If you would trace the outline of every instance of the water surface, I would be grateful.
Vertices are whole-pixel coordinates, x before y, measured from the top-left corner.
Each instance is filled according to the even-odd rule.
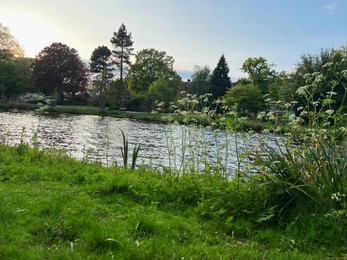
[[[52,147],[66,150],[68,154],[77,159],[87,158],[92,161],[97,161],[109,166],[115,163],[122,164],[122,158],[120,149],[123,145],[121,130],[125,133],[128,140],[131,154],[134,146],[139,144],[141,148],[137,164],[158,167],[172,167],[181,168],[182,164],[201,169],[205,167],[224,167],[229,171],[234,171],[237,166],[236,147],[234,142],[238,142],[238,151],[255,150],[258,144],[258,138],[238,134],[235,140],[235,134],[208,128],[201,128],[143,122],[134,120],[88,115],[70,115],[66,114],[41,116],[31,112],[23,113],[0,113],[0,139],[10,145],[16,145],[22,140],[32,146],[35,142],[41,147],[48,149]]]

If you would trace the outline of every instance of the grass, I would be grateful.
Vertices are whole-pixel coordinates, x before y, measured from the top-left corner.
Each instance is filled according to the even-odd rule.
[[[268,217],[269,213],[262,200],[267,194],[267,190],[253,182],[237,183],[228,181],[216,175],[202,174],[192,174],[179,177],[169,172],[157,173],[144,168],[133,170],[122,167],[114,168],[106,168],[94,163],[73,160],[60,151],[42,151],[37,148],[31,149],[23,143],[13,148],[0,144],[0,259],[207,259],[324,259],[343,255],[347,250],[335,240],[333,245],[322,246],[317,240],[314,223],[309,228],[294,224],[285,226],[257,220]],[[313,228],[310,234],[305,233]]]

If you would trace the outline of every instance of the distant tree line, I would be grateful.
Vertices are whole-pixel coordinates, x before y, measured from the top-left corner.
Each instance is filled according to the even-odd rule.
[[[251,57],[245,60],[241,68],[242,72],[246,73],[247,77],[231,82],[229,75],[229,69],[225,55],[221,56],[213,70],[206,66],[196,66],[190,80],[184,83],[174,68],[174,58],[165,52],[151,48],[141,50],[134,54],[132,35],[123,23],[110,39],[111,49],[105,45],[97,46],[91,54],[89,65],[84,63],[76,50],[62,43],[53,43],[39,52],[35,59],[24,58],[24,52],[16,38],[11,34],[9,28],[0,24],[0,99],[10,99],[27,92],[41,92],[55,97],[58,103],[62,103],[68,100],[86,102],[85,97],[88,92],[94,93],[96,97],[89,103],[98,105],[102,111],[107,107],[116,109],[123,108],[140,111],[152,111],[159,102],[169,104],[178,100],[182,91],[199,96],[211,92],[211,100],[221,100],[226,106],[236,108],[238,112],[253,115],[264,109],[276,109],[276,102],[289,102],[295,100],[298,108],[303,102],[302,95],[298,95],[298,90],[311,82],[309,76],[313,73],[319,74],[321,80],[315,84],[315,88],[310,88],[310,97],[318,102],[322,100],[327,92],[333,93],[331,108],[338,108],[341,103],[346,107],[345,89],[346,85],[346,77],[341,77],[347,72],[347,47],[324,49],[318,54],[306,54],[301,57],[294,71],[289,73],[275,71],[275,64],[269,63],[265,57]],[[131,56],[135,56],[132,64]]]

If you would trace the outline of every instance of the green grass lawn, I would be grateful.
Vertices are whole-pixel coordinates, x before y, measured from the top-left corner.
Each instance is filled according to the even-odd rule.
[[[248,184],[241,186],[223,179],[217,176],[193,174],[179,177],[171,173],[159,173],[141,168],[133,171],[121,168],[106,168],[99,165],[75,161],[59,151],[43,151],[22,145],[13,148],[0,144],[0,259],[7,259],[324,259],[335,254],[331,250],[312,243],[307,248],[305,243],[296,245],[299,239],[279,226],[256,226],[242,211],[261,208],[256,196],[266,191]]]

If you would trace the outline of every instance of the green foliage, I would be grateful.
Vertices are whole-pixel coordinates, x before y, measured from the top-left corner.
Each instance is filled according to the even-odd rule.
[[[123,103],[124,94],[126,86],[123,80],[123,76],[127,69],[131,67],[131,61],[130,59],[133,54],[134,47],[133,49],[132,46],[133,44],[131,31],[128,33],[125,25],[123,23],[118,30],[118,32],[114,32],[112,37],[110,41],[112,44],[114,49],[112,50],[114,58],[113,61],[116,66],[118,66],[120,72],[120,76],[119,81],[116,82],[117,91],[118,107],[122,107]]]
[[[225,100],[225,105],[228,105],[230,107],[237,105],[237,109],[243,112],[256,113],[262,109],[263,105],[263,97],[260,90],[258,86],[250,84],[251,85],[237,85],[234,87],[228,90],[226,94],[223,98],[224,102]]]
[[[326,97],[327,92],[331,91],[337,94],[333,94],[332,99],[331,107],[336,110],[342,106],[345,107],[347,102],[344,98],[345,88],[347,80],[344,75],[347,68],[347,53],[346,48],[342,48],[338,49],[325,49],[321,50],[320,54],[316,55],[309,54],[303,55],[297,65],[297,69],[293,76],[293,79],[298,89],[301,87],[308,85],[310,86],[314,85],[314,87],[310,87],[309,91],[313,101],[319,102]],[[302,100],[299,92],[296,96],[296,100],[299,101],[299,106],[307,103],[307,100]]]
[[[325,140],[312,140],[313,143],[306,143],[294,150],[288,146],[283,150],[279,147],[273,148],[263,143],[263,151],[261,159],[262,164],[265,165],[269,175],[263,175],[266,181],[269,190],[278,195],[271,198],[279,202],[279,210],[284,210],[291,211],[292,207],[299,205],[305,205],[302,210],[314,210],[320,208],[328,210],[335,206],[331,198],[333,193],[340,192],[344,195],[347,191],[343,186],[347,180],[344,174],[347,170],[347,162],[344,155],[345,151],[341,150]]]
[[[111,52],[106,46],[100,46],[96,48],[95,48],[90,59],[91,60],[90,64],[90,68],[91,72],[100,73],[104,72],[105,73],[109,73],[113,70],[109,67],[111,66],[111,62],[110,58],[112,53]],[[112,77],[112,75],[105,74],[104,77],[108,78]]]
[[[296,259],[313,259],[322,258],[327,254],[312,243],[309,248],[304,247],[307,243],[298,241],[304,234],[298,232],[295,239],[298,245],[293,251],[292,236],[286,231],[268,228],[266,232],[259,228],[259,224],[255,221],[264,210],[263,198],[267,193],[265,187],[252,183],[235,183],[211,174],[192,174],[179,177],[169,172],[158,173],[141,168],[135,171],[119,168],[104,168],[99,165],[75,161],[59,151],[42,151],[38,149],[31,149],[24,144],[13,148],[0,144],[0,178],[1,184],[0,195],[0,231],[0,257],[5,258],[62,258],[66,259],[93,258],[98,259],[113,256],[118,259],[137,258],[205,258],[213,259],[217,255],[223,258],[235,257],[257,259],[266,256],[273,258]],[[327,218],[334,219],[337,214],[332,212]],[[318,237],[313,238],[305,237],[309,242]],[[333,247],[339,243],[335,238]],[[340,253],[341,249],[333,253]],[[19,253],[18,247],[22,248]]]
[[[119,148],[121,149],[121,153],[122,155],[124,168],[127,168],[128,166],[129,149],[129,145],[128,141],[125,136],[124,132],[121,129],[123,141],[123,147]],[[133,152],[132,157],[131,169],[135,170],[136,163],[140,149],[140,145],[135,145],[134,148]]]
[[[169,103],[173,101],[175,97],[176,93],[175,89],[171,86],[170,85],[168,80],[164,78],[160,78],[152,83],[149,87],[148,91],[148,95],[154,100],[158,102],[164,102]]]
[[[45,257],[68,258],[103,258],[108,257],[137,259],[204,258],[303,259],[342,258],[346,256],[347,173],[346,148],[346,115],[344,109],[346,97],[346,73],[342,69],[342,59],[336,63],[326,63],[323,72],[313,72],[304,76],[305,83],[296,93],[302,100],[302,106],[298,108],[298,117],[286,121],[288,132],[283,138],[273,135],[274,145],[261,134],[259,149],[246,154],[251,160],[255,160],[251,174],[239,166],[244,155],[242,149],[238,147],[238,135],[235,131],[244,127],[261,128],[265,126],[239,118],[236,112],[236,106],[231,110],[221,101],[211,102],[210,95],[186,95],[176,102],[170,104],[170,123],[182,116],[181,147],[168,145],[169,156],[179,151],[177,162],[182,163],[183,175],[166,168],[161,173],[143,166],[134,170],[139,147],[135,146],[132,161],[132,169],[127,169],[129,158],[129,145],[122,131],[123,142],[122,153],[125,167],[104,168],[99,165],[74,161],[61,151],[42,151],[36,146],[32,149],[22,142],[13,149],[0,144],[0,221],[0,257],[5,258],[41,258]],[[206,158],[204,170],[200,171],[195,159],[199,153],[206,152],[196,144],[206,141],[185,126],[189,124],[197,125],[208,123],[226,130],[224,148],[234,144],[239,167],[232,173],[226,172],[228,154],[222,159],[217,146],[218,160],[216,167]],[[289,103],[272,100],[290,93],[294,84],[283,74],[271,80],[266,98],[269,110],[290,108],[297,102]],[[165,77],[151,83],[142,96],[134,96],[150,108],[153,104],[152,96],[166,98],[163,94],[170,89],[170,81]],[[282,132],[283,118],[271,111],[258,114],[276,127],[275,133]],[[241,91],[241,97],[245,100],[260,88],[251,79],[240,81],[235,91],[241,86],[255,87],[251,93]],[[345,90],[337,100],[335,92],[340,86]],[[229,136],[235,137],[235,142],[231,144]],[[23,248],[21,254],[13,248]],[[235,173],[237,178],[230,179]]]
[[[139,93],[146,93],[148,90],[150,85],[157,80],[164,78],[168,80],[173,79],[179,78],[178,74],[173,70],[174,59],[163,51],[158,51],[154,49],[145,49],[138,52],[135,57],[135,62],[132,66],[127,76],[127,80],[129,88],[132,94]]]
[[[111,52],[113,52],[115,59],[114,61],[116,65],[120,68],[120,82],[123,83],[123,76],[124,70],[127,66],[130,67],[131,63],[130,58],[134,49],[132,46],[133,45],[132,36],[131,32],[128,33],[125,25],[122,22],[122,24],[118,30],[118,32],[114,32],[112,37],[110,41],[115,49]]]
[[[24,58],[15,58],[11,59],[0,59],[0,97],[5,98],[3,97],[9,98],[33,89],[31,78],[31,73],[30,68],[31,60]]]
[[[318,101],[315,97],[315,91],[320,85],[324,77],[321,73],[315,72],[305,75],[307,85],[298,89],[297,93],[302,99],[304,103],[298,110],[300,115],[288,124],[290,131],[285,140],[275,139],[276,146],[272,146],[263,141],[261,143],[261,149],[256,156],[262,170],[258,177],[261,184],[265,186],[269,192],[269,197],[265,200],[272,217],[268,219],[284,225],[301,239],[302,245],[315,243],[323,246],[327,245],[331,246],[346,243],[347,239],[345,235],[336,235],[342,233],[346,234],[346,209],[347,179],[346,140],[345,136],[346,122],[342,119],[346,116],[343,111],[343,106],[347,91],[345,87],[345,75],[341,75],[341,82],[327,82],[326,94],[320,94],[323,99]],[[340,83],[346,91],[342,95],[340,107],[334,110],[332,106],[333,91]],[[333,66],[329,66],[331,74],[335,74]],[[307,128],[300,127],[305,121]]]
[[[211,72],[209,66],[205,66],[201,67],[197,66],[194,69],[194,71],[190,85],[190,90],[192,94],[195,94],[199,96],[204,94],[211,93]]]
[[[227,90],[227,89],[231,87],[231,81],[229,75],[228,77],[229,72],[229,68],[225,58],[223,54],[218,62],[216,67],[213,71],[213,72],[211,76],[211,92],[214,99],[224,96]]]
[[[134,94],[130,100],[126,103],[126,106],[128,110],[133,111],[150,112],[152,109],[154,105],[154,100],[145,93],[140,93],[142,94]]]
[[[0,96],[3,97],[8,97],[8,98],[16,94],[17,92],[17,87],[18,77],[16,74],[16,67],[14,63],[15,62],[4,60],[0,60]]]
[[[295,86],[292,79],[289,75],[284,72],[281,72],[276,75],[271,81],[268,87],[268,97],[272,99],[273,100],[286,102],[290,102],[295,99]]]
[[[105,110],[106,94],[110,79],[113,77],[112,70],[111,51],[105,46],[98,46],[93,52],[91,57],[90,68],[91,72],[95,74],[94,84],[96,92],[99,94],[99,106],[102,112]]]
[[[251,81],[254,85],[258,86],[261,91],[262,95],[268,94],[269,90],[269,86],[276,74],[274,70],[272,70],[273,64],[268,64],[267,60],[266,59],[262,57],[257,57],[259,58],[248,58],[243,64],[241,68],[242,71],[248,74]]]

